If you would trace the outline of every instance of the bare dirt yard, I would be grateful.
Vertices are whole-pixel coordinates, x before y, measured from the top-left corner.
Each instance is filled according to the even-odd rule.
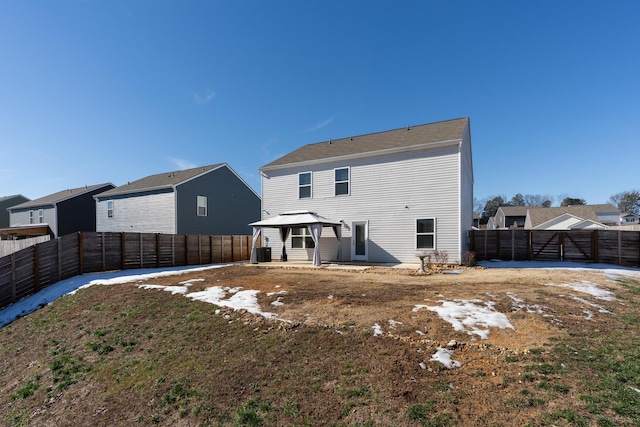
[[[453,268],[431,274],[417,274],[416,270],[373,267],[366,270],[291,267],[276,264],[240,265],[151,279],[123,285],[89,287],[0,330],[0,374],[13,378],[2,390],[8,425],[72,425],[64,422],[98,425],[288,425],[381,426],[404,425],[443,426],[613,426],[640,425],[639,279],[591,270]],[[63,388],[56,387],[55,370],[60,353],[87,369]],[[219,303],[214,305],[184,297],[213,291]],[[144,289],[140,285],[167,285],[172,292]]]

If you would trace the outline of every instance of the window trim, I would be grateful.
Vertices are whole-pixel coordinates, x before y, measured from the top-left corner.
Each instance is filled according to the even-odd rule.
[[[351,185],[350,186],[351,175],[350,166],[346,166],[346,167],[335,168],[333,169],[334,187],[334,196],[338,197],[341,196],[346,196],[350,195]],[[344,180],[338,181],[336,177],[336,172],[339,170],[343,170],[345,169],[347,170],[348,176],[347,180]],[[347,192],[344,194],[337,194],[337,185],[339,184],[343,184],[346,183],[347,185]]]
[[[208,196],[198,195],[196,198],[196,215],[199,217],[207,217],[208,215]],[[204,208],[204,212],[203,214],[199,213],[201,208]],[[201,201],[205,202],[203,203],[205,204],[201,204]]]
[[[415,219],[415,246],[416,250],[436,250],[437,246],[437,222],[435,217],[422,217]],[[418,221],[423,220],[433,220],[433,232],[421,232],[423,233],[418,232]],[[418,242],[419,236],[429,236],[429,235],[433,236],[433,247],[419,247]]]
[[[29,224],[34,224],[34,220],[35,216],[34,214],[34,210],[29,210]]]
[[[311,171],[306,171],[308,172],[300,172],[297,174],[298,178],[298,199],[299,199],[313,198],[313,175]],[[301,175],[306,175],[308,174],[309,176],[309,184],[300,184],[300,179]],[[301,197],[301,189],[308,187],[309,189],[309,196],[307,197]]]
[[[107,217],[109,218],[113,218],[114,216],[114,201],[112,200],[107,200]]]
[[[311,249],[315,248],[315,244],[312,237],[308,227],[293,227],[291,230],[291,245],[292,249]],[[301,239],[301,247],[294,246],[294,239]],[[302,230],[301,234],[296,234],[295,231],[298,230]]]
[[[40,208],[39,210],[38,208],[38,223],[44,223],[44,209]]]

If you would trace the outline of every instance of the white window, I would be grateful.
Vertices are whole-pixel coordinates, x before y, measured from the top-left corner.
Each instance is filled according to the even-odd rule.
[[[34,222],[34,212],[35,211],[31,210],[29,212],[29,224],[33,224]]]
[[[335,195],[349,195],[350,179],[350,168],[344,168],[334,169],[334,179]]]
[[[107,214],[108,218],[113,218],[114,214],[114,204],[113,200],[109,200],[108,202],[107,200]]]
[[[311,172],[306,172],[298,174],[299,182],[299,199],[306,198],[312,198],[312,176]]]
[[[197,215],[200,216],[207,216],[207,197],[205,196],[197,196]]]
[[[313,239],[310,234],[307,227],[302,227],[298,228],[292,228],[292,248],[300,248],[307,249],[314,248],[315,246]]]
[[[436,245],[436,226],[435,228],[436,223],[435,218],[429,218],[425,219],[417,219],[416,226],[416,249],[435,249]]]
[[[43,209],[39,209],[38,212],[38,221],[39,223],[43,223],[44,221],[44,211]]]

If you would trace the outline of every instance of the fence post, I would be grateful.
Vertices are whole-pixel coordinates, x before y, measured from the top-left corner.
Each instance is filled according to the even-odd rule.
[[[62,280],[62,237],[58,237],[57,240],[57,251],[58,271],[58,281]]]
[[[511,243],[511,245],[512,261],[515,261],[515,234],[516,230],[514,227],[512,230]]]
[[[83,234],[82,232],[78,232],[78,253],[79,273],[83,275],[83,259],[84,255],[83,248]]]
[[[209,236],[210,248],[210,264],[213,264],[214,262],[214,243],[213,235],[211,235]]]
[[[101,232],[101,244],[102,264],[102,271],[106,271],[106,249],[105,236],[105,232]]]
[[[160,254],[161,250],[160,241],[160,234],[158,233],[156,233],[156,267],[159,268],[160,266]]]
[[[593,262],[598,263],[599,263],[599,233],[597,229],[592,231],[592,258]]]
[[[126,256],[125,252],[126,248],[125,241],[125,233],[121,231],[120,236],[120,269],[123,270],[125,269],[125,260]]]
[[[532,260],[532,232],[533,231],[529,230],[527,232],[527,260],[530,261]]]
[[[622,230],[618,230],[618,265],[622,265],[622,254],[621,235]]]
[[[34,247],[34,291],[37,292],[40,290],[40,273],[39,275],[40,268],[39,245],[40,244],[36,244]]]
[[[201,240],[201,236],[199,233],[198,238],[198,264],[201,265],[202,265],[202,253]]]
[[[175,266],[175,243],[174,234],[171,234],[171,246],[172,262],[172,266]]]
[[[11,279],[12,303],[16,302],[16,278],[15,257],[15,253],[13,253],[9,256],[11,256]]]
[[[140,259],[140,268],[143,268],[144,266],[144,258],[143,237],[143,233],[139,233],[139,239]]]

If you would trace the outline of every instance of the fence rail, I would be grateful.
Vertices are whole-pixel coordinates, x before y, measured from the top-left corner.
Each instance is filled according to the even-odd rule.
[[[469,245],[470,251],[474,252],[477,260],[489,260],[493,259],[506,260],[554,261],[565,261],[612,264],[630,267],[640,267],[640,231],[606,230],[546,231],[513,229],[510,230],[470,230],[469,235]]]
[[[78,275],[86,273],[139,268],[155,268],[232,262],[250,260],[252,236],[171,235],[163,234],[133,233],[79,232],[38,244],[0,258],[0,309],[59,281]]]

